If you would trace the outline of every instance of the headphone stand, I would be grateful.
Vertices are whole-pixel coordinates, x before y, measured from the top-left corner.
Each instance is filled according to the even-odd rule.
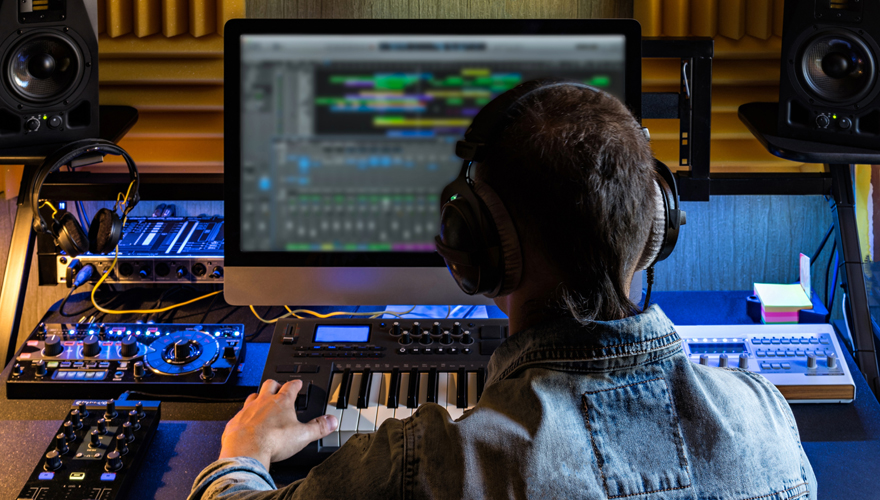
[[[33,147],[2,151],[5,156],[0,157],[0,164],[25,165],[21,182],[4,275],[0,295],[0,359],[5,367],[16,348],[22,311],[34,249],[35,235],[32,229],[33,212],[30,199],[27,195],[34,175],[46,157],[34,154]],[[138,110],[130,106],[102,106],[100,108],[100,138],[116,143],[134,126],[138,118]],[[65,145],[59,143],[59,148]]]
[[[835,236],[840,245],[843,261],[842,285],[846,292],[845,310],[854,350],[853,355],[863,375],[876,396],[880,395],[880,374],[875,346],[872,322],[868,305],[866,284],[862,266],[855,209],[855,193],[851,167],[856,164],[880,164],[880,151],[832,144],[823,144],[778,136],[777,128],[778,103],[755,102],[744,104],[738,110],[739,118],[768,151],[778,157],[798,162],[824,164],[831,177],[831,204],[832,212],[837,212],[834,220]]]

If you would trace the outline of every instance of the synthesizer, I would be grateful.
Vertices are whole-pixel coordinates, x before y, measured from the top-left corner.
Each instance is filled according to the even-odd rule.
[[[6,382],[7,394],[10,399],[64,398],[72,394],[82,397],[103,398],[115,396],[127,390],[174,395],[191,395],[233,397],[246,395],[243,388],[237,389],[235,383],[245,353],[244,326],[240,324],[133,324],[127,323],[71,324],[41,323],[34,330],[16,354],[12,370]]]
[[[840,344],[832,326],[827,324],[756,325],[676,326],[676,330],[682,338],[684,351],[692,362],[710,366],[737,367],[761,374],[776,386],[789,403],[850,403],[855,397],[855,385]]]
[[[298,378],[304,382],[295,403],[302,422],[324,414],[333,414],[340,420],[338,430],[307,450],[307,454],[329,454],[356,434],[374,432],[386,418],[407,418],[421,405],[429,402],[442,405],[455,420],[479,401],[486,379],[486,368],[491,355],[508,335],[507,319],[368,320],[364,319],[302,319],[278,321],[261,380],[273,379],[281,383]],[[856,389],[831,325],[792,325],[677,326],[684,352],[692,362],[713,367],[745,369],[766,377],[792,403],[852,402]]]
[[[160,418],[160,403],[153,401],[98,401],[82,400],[75,402],[54,438],[18,496],[17,500],[71,500],[75,499],[106,500],[124,499],[126,491],[130,488],[157,428]]]
[[[94,273],[90,281],[94,283],[104,272],[109,271],[106,283],[222,283],[224,274],[224,217],[213,216],[209,217],[129,217],[123,229],[123,236],[119,244],[119,259],[113,267],[114,255],[97,255],[85,254],[73,259],[66,255],[55,256],[56,283],[70,286],[77,271],[88,264],[94,265],[99,272]]]

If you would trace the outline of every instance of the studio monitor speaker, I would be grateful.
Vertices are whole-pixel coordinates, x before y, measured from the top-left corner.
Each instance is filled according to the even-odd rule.
[[[880,0],[785,0],[780,79],[778,132],[780,136],[825,143],[880,149],[880,84],[878,80],[878,65],[880,33]]]
[[[84,138],[99,137],[97,9],[97,0],[0,0],[0,156],[12,149],[27,147],[37,148],[35,155],[47,155],[63,144]]]

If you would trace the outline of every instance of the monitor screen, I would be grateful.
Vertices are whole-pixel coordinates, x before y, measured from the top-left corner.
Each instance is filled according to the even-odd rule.
[[[434,252],[433,239],[438,230],[439,193],[457,175],[462,162],[454,154],[454,146],[480,108],[497,96],[523,82],[537,78],[557,78],[591,85],[624,99],[625,38],[622,34],[552,35],[531,38],[520,35],[297,35],[254,34],[241,36],[241,108],[240,247],[243,252]]]
[[[225,299],[232,304],[276,305],[289,304],[484,304],[487,298],[462,295],[434,248],[433,239],[439,230],[440,192],[458,173],[463,162],[454,155],[455,144],[482,106],[519,83],[536,78],[560,79],[587,84],[612,93],[640,116],[640,28],[634,20],[290,20],[244,19],[227,22],[224,39],[225,133]]]

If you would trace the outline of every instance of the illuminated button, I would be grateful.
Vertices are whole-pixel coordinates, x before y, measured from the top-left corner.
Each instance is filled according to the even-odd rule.
[[[47,362],[47,368],[51,368],[53,369],[58,367],[59,363],[58,361],[51,361]]]
[[[751,341],[752,344],[762,344],[762,343],[761,339],[756,338],[752,338]]]
[[[786,351],[785,352],[787,357],[794,357],[796,352],[790,349],[786,349]]]
[[[406,348],[400,348],[397,350],[398,354],[406,354],[407,350]]]
[[[809,338],[810,344],[818,344],[819,342],[819,340],[815,338]]]
[[[72,481],[81,481],[85,479],[86,474],[83,472],[74,472],[70,474],[69,479]]]
[[[67,368],[71,367],[71,362],[61,362],[59,366],[61,368]]]
[[[790,339],[786,338],[782,338],[780,341],[781,344],[788,344],[790,343]]]
[[[775,354],[776,354],[777,357],[784,357],[785,355],[785,351],[782,349],[778,349]]]
[[[114,472],[107,472],[102,474],[100,478],[101,481],[114,481],[116,477],[116,473]]]
[[[806,355],[805,354],[804,350],[800,349],[796,349],[795,352],[796,356],[800,356],[799,357]]]
[[[38,477],[39,480],[50,480],[54,478],[54,472],[41,472]]]
[[[810,339],[808,338],[802,338],[799,340],[800,344],[808,344],[810,343]]]
[[[780,344],[780,339],[773,337],[770,339],[770,343],[773,344]]]

